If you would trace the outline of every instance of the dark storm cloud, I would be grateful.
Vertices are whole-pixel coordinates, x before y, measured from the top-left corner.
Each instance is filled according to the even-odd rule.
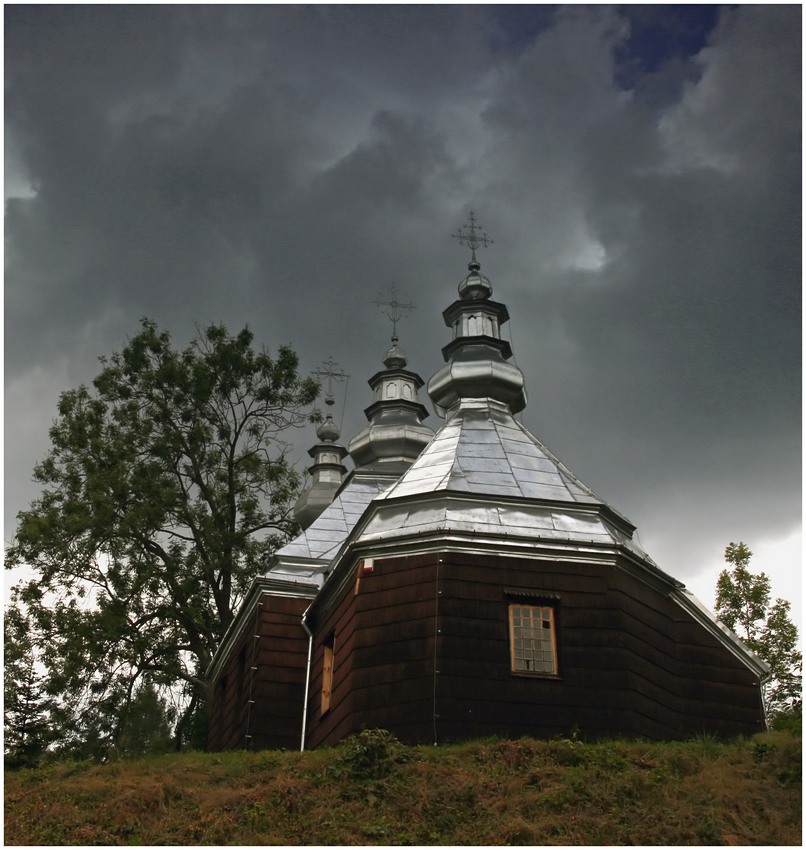
[[[33,461],[44,454],[58,391],[93,377],[96,357],[121,346],[145,314],[185,343],[196,325],[221,320],[233,329],[248,323],[269,347],[291,341],[310,370],[332,354],[351,376],[344,428],[345,442],[362,426],[367,378],[379,368],[391,331],[378,306],[394,280],[417,309],[398,326],[411,366],[427,378],[438,368],[447,334],[441,319],[468,258],[450,237],[472,207],[496,243],[479,257],[512,316],[509,331],[531,395],[524,421],[587,482],[639,524],[643,542],[666,569],[684,579],[716,565],[729,538],[763,547],[798,531],[800,512],[800,17],[797,7],[399,6],[10,6],[6,13],[6,533],[36,491],[26,484]]]
[[[171,320],[195,300],[218,309],[230,304],[231,290],[246,284],[241,309],[253,313],[252,286],[262,279],[268,284],[267,301],[303,276],[308,286],[333,286],[334,263],[344,256],[355,276],[354,258],[374,242],[378,206],[412,208],[441,148],[424,123],[388,111],[384,86],[399,86],[403,100],[416,100],[436,71],[423,57],[437,56],[436,39],[446,13],[383,14],[321,8],[293,15],[287,9],[213,13],[153,10],[145,15],[141,27],[114,8],[91,9],[71,15],[63,10],[51,21],[42,10],[25,19],[20,40],[9,44],[12,87],[7,106],[9,133],[20,137],[25,169],[38,193],[34,201],[10,201],[6,228],[11,246],[6,305],[29,325],[20,328],[25,345],[13,348],[7,367],[50,357],[76,325],[103,306],[126,314],[146,312]],[[42,321],[58,315],[61,320],[43,347]],[[140,62],[164,71],[138,74]],[[43,315],[36,308],[44,302],[59,309]],[[233,268],[251,280],[233,280]],[[44,63],[29,75],[41,54]],[[150,46],[139,56],[141,40]]]

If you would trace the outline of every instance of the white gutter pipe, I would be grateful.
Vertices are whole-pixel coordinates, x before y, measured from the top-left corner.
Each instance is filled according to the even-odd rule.
[[[303,709],[301,738],[300,751],[304,753],[305,747],[309,690],[312,656],[313,633],[308,627],[305,618],[307,609],[301,620],[301,624],[309,639],[308,651],[306,669],[305,691]]]

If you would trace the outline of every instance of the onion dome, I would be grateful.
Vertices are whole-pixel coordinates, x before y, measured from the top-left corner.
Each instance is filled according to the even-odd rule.
[[[447,416],[462,400],[487,398],[504,403],[513,414],[523,410],[527,403],[523,374],[517,366],[508,362],[512,355],[510,344],[501,338],[500,328],[510,318],[506,306],[492,300],[492,286],[488,278],[481,274],[475,251],[477,247],[489,244],[486,235],[477,231],[475,218],[471,212],[469,223],[456,237],[472,247],[472,259],[468,265],[469,273],[459,284],[459,298],[443,312],[444,321],[453,331],[453,341],[442,349],[446,364],[430,379],[427,390],[438,411]]]
[[[418,392],[424,383],[420,376],[406,369],[407,357],[398,344],[397,336],[393,334],[391,347],[382,358],[386,369],[375,374],[368,382],[373,392],[373,403],[364,410],[369,423],[349,444],[349,453],[358,469],[364,468],[396,465],[402,471],[413,463],[433,436],[433,430],[422,423],[429,413],[419,400]]]
[[[316,433],[320,442],[307,451],[315,462],[308,468],[311,479],[311,483],[300,496],[293,509],[294,514],[301,527],[305,529],[331,504],[340,486],[347,469],[341,464],[347,453],[347,449],[336,442],[340,436],[340,430],[333,420],[331,409],[334,404],[332,392],[332,379],[344,375],[334,371],[335,363],[331,361],[324,365],[329,369],[318,373],[329,377],[329,390],[325,399],[327,410],[326,416],[317,428]]]
[[[392,347],[386,353],[383,359],[384,365],[389,369],[403,369],[407,364],[407,358],[404,351],[398,347],[398,337],[392,336]]]
[[[340,431],[334,422],[330,411],[328,411],[325,419],[317,428],[316,433],[320,441],[332,443],[336,441],[340,436]]]
[[[488,278],[480,274],[480,264],[475,260],[468,264],[469,274],[459,283],[458,290],[461,299],[466,300],[486,299],[490,297],[492,293],[492,287]]]

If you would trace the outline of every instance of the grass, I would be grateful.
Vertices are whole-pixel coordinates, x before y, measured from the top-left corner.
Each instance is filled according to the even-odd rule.
[[[570,740],[487,740],[436,747],[406,747],[387,733],[373,730],[354,737],[336,748],[303,753],[281,751],[179,754],[106,764],[66,763],[5,774],[5,845],[675,845],[801,845],[801,739],[792,734],[771,732],[725,744],[706,738],[676,743],[621,741],[586,743]]]

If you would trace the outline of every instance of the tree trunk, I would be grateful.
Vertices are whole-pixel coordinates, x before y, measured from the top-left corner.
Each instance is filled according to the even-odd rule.
[[[194,712],[199,700],[194,688],[194,692],[188,705],[181,715],[177,723],[175,729],[174,746],[176,753],[182,750],[183,737],[187,724]]]

